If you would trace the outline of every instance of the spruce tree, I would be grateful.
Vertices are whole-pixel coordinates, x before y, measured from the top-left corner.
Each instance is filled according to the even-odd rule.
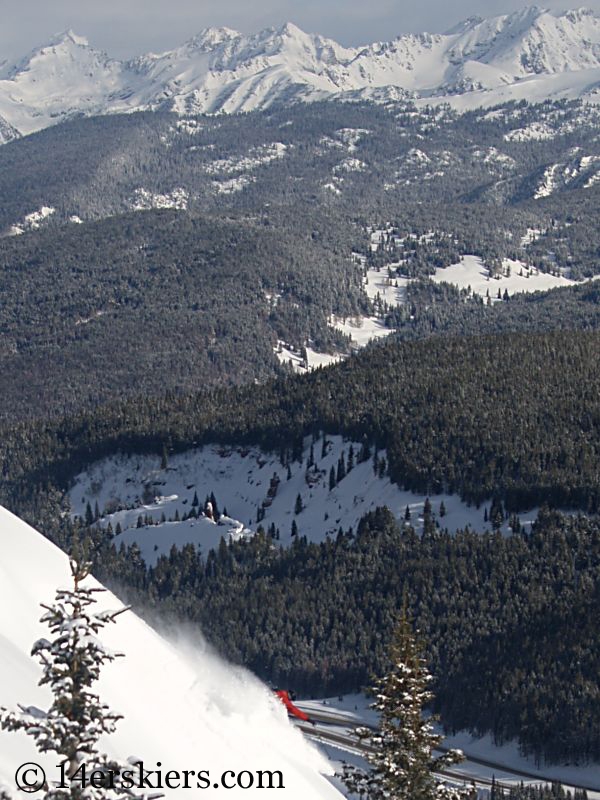
[[[61,782],[43,784],[43,800],[105,800],[134,795],[131,789],[123,786],[120,776],[124,769],[132,770],[129,765],[111,759],[98,749],[98,740],[103,735],[113,733],[121,716],[111,711],[91,688],[98,679],[102,666],[124,655],[107,650],[98,638],[99,631],[126,610],[92,612],[89,608],[96,603],[96,593],[106,590],[83,584],[89,573],[91,564],[72,559],[70,563],[74,588],[57,590],[54,603],[50,605],[41,604],[45,611],[41,619],[50,629],[51,639],[42,638],[33,644],[32,655],[40,660],[43,674],[39,684],[48,686],[53,696],[52,704],[47,711],[34,707],[19,706],[20,712],[0,708],[0,722],[3,730],[22,731],[33,738],[39,752],[55,752],[61,759]]]
[[[332,491],[336,486],[337,485],[335,468],[332,466],[330,470],[329,479],[329,490]]]
[[[375,732],[368,728],[357,728],[357,735],[372,748],[366,756],[371,768],[370,773],[351,765],[344,765],[343,781],[350,791],[370,800],[451,800],[465,796],[459,791],[444,785],[434,774],[463,759],[460,751],[450,751],[439,757],[432,754],[442,741],[442,736],[433,733],[432,718],[425,719],[423,715],[424,707],[434,698],[429,686],[432,679],[421,653],[421,646],[408,619],[406,599],[390,647],[390,670],[374,684],[370,692],[376,697],[372,707],[380,713],[379,727]]]
[[[345,458],[344,452],[342,452],[338,460],[337,473],[336,478],[338,485],[344,479],[346,475],[346,471]]]

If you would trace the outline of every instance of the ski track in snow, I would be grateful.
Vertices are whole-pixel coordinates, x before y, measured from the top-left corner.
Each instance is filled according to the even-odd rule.
[[[282,770],[285,787],[276,794],[294,800],[334,800],[341,796],[324,776],[333,773],[331,766],[288,722],[283,705],[248,671],[228,665],[209,651],[206,645],[170,631],[175,643],[169,643],[131,612],[120,616],[116,625],[104,628],[100,639],[111,649],[126,655],[103,669],[97,689],[102,699],[125,717],[118,723],[116,733],[103,741],[103,749],[116,758],[138,757],[144,760],[146,768],[156,769],[156,762],[162,762],[164,775],[167,770],[209,770],[216,779],[226,770]],[[42,536],[0,506],[0,602],[5,612],[0,617],[0,706],[16,707],[17,703],[48,708],[50,695],[46,687],[37,686],[41,673],[38,663],[29,656],[33,642],[49,632],[39,621],[42,612],[39,603],[52,601],[57,588],[71,585],[67,556]],[[0,731],[0,786],[4,785],[16,799],[14,776],[17,767],[26,762],[40,763],[50,776],[56,775],[56,754],[39,754],[28,735]],[[164,790],[165,797],[200,798],[207,794],[204,790]],[[264,797],[264,789],[228,790],[227,797],[244,798]],[[112,594],[99,595],[99,608],[115,609],[123,606]]]

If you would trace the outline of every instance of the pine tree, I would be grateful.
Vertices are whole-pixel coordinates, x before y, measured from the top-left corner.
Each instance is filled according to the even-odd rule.
[[[371,452],[370,447],[368,441],[365,440],[362,445],[361,450],[359,454],[359,462],[361,463],[365,462],[369,460],[371,456]]]
[[[327,456],[328,448],[328,444],[327,439],[325,434],[324,433],[322,443],[321,458],[323,459]]]
[[[414,633],[408,618],[407,604],[405,599],[398,624],[394,632],[390,652],[391,667],[388,673],[376,682],[371,691],[375,698],[372,707],[381,714],[378,731],[360,727],[356,734],[372,748],[366,757],[372,767],[369,773],[352,765],[345,765],[342,778],[349,790],[370,800],[452,800],[465,796],[459,791],[447,787],[436,778],[435,773],[463,759],[461,751],[450,751],[439,758],[432,754],[443,738],[433,732],[432,719],[424,720],[423,709],[433,698],[429,685],[432,679],[421,654],[421,645]]]
[[[161,462],[160,469],[164,471],[168,468],[168,449],[166,445],[167,444],[163,444],[161,458]]]
[[[336,484],[336,474],[335,469],[332,465],[331,467],[329,477],[329,490],[331,491],[335,488]]]
[[[302,498],[300,494],[298,494],[295,502],[294,513],[296,515],[300,514],[303,510],[304,507],[303,504]]]
[[[96,603],[96,593],[106,590],[83,584],[89,573],[91,564],[72,559],[70,563],[74,588],[57,590],[54,603],[50,605],[41,604],[45,611],[41,619],[50,629],[51,639],[42,638],[33,644],[32,655],[40,660],[43,673],[39,684],[48,686],[53,696],[52,704],[47,711],[34,707],[20,706],[20,711],[0,710],[0,722],[3,730],[23,731],[34,739],[39,752],[56,752],[61,758],[61,783],[43,785],[45,800],[103,800],[134,795],[132,791],[122,785],[120,774],[130,766],[110,759],[98,749],[98,741],[101,736],[113,733],[121,716],[111,711],[90,688],[98,679],[102,667],[124,654],[108,651],[98,638],[99,631],[126,610],[91,612],[90,607]],[[96,778],[89,784],[93,774]]]
[[[505,517],[502,501],[498,498],[493,498],[489,515],[489,520],[492,524],[493,530],[499,530],[504,521]]]
[[[345,478],[346,474],[345,455],[343,451],[338,460],[337,473],[336,478],[338,484]]]
[[[219,522],[220,515],[216,499],[214,492],[211,492],[210,501],[212,505],[213,517],[215,522]]]

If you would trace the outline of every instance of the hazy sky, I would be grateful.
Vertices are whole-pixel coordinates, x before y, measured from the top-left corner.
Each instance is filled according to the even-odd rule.
[[[462,19],[475,14],[486,16],[503,13],[533,4],[508,0],[353,0],[225,0],[0,0],[2,23],[0,30],[0,61],[22,55],[54,34],[68,28],[87,36],[94,45],[118,57],[130,56],[150,50],[160,51],[176,46],[204,27],[224,25],[249,33],[271,25],[275,26],[289,20],[309,32],[319,32],[348,45],[389,39],[403,32],[425,31],[442,32]],[[540,4],[548,8],[569,8],[583,5],[582,0],[549,0]],[[600,10],[600,0],[588,0],[585,5]]]

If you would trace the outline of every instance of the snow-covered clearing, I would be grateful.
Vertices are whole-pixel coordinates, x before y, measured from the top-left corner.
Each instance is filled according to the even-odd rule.
[[[281,341],[274,348],[274,352],[280,362],[291,366],[294,372],[301,374],[319,367],[337,363],[344,357],[340,354],[336,354],[320,353],[308,347],[304,348],[306,356]]]
[[[351,154],[356,152],[358,143],[366,136],[370,134],[369,129],[353,128],[343,128],[337,130],[333,137],[323,136],[320,140],[320,144],[328,148],[337,148],[344,149]]]
[[[490,296],[492,302],[496,302],[499,289],[503,296],[505,289],[510,294],[543,291],[558,287],[573,286],[577,283],[564,277],[542,272],[519,261],[504,260],[505,274],[510,266],[510,275],[504,274],[497,278],[490,278],[489,271],[480,258],[472,255],[462,256],[460,263],[444,268],[438,268],[431,278],[436,283],[450,283],[461,289],[471,288],[472,292],[482,297]]]
[[[188,192],[184,188],[178,187],[165,194],[158,193],[154,193],[144,188],[138,188],[135,192],[131,204],[132,210],[168,209],[187,210],[188,206],[189,196]]]
[[[337,196],[341,195],[341,189],[339,188],[343,183],[343,178],[334,177],[331,182],[324,183],[322,186],[323,189]]]
[[[282,770],[285,788],[277,793],[292,800],[334,800],[340,796],[323,775],[332,773],[331,765],[288,723],[284,708],[254,676],[217,658],[198,638],[170,632],[177,641],[170,643],[129,611],[102,633],[102,640],[110,648],[126,656],[105,667],[97,688],[102,699],[125,717],[118,723],[116,733],[103,742],[107,753],[120,759],[135,756],[144,760],[146,769],[155,769],[159,761],[165,770],[208,770],[217,781],[226,770]],[[4,509],[0,507],[0,603],[5,611],[0,617],[0,706],[15,707],[19,703],[47,708],[50,696],[46,687],[37,686],[41,673],[38,663],[29,656],[33,642],[49,632],[39,621],[42,611],[39,604],[53,600],[56,588],[71,585],[67,557],[45,538]],[[44,766],[49,777],[56,776],[57,757],[52,754],[39,754],[26,734],[0,732],[0,785],[17,798],[14,775],[18,765],[32,761]],[[231,789],[226,795],[241,798],[264,797],[264,789]],[[123,605],[110,593],[99,596],[100,608],[116,609]],[[164,796],[200,797],[205,792],[164,789]]]
[[[390,328],[386,327],[384,321],[377,317],[373,316],[360,316],[348,318],[340,318],[333,316],[331,320],[332,327],[345,334],[351,337],[354,346],[358,348],[362,348],[375,339],[384,338],[390,335],[394,331]]]
[[[363,285],[368,297],[372,300],[379,298],[390,306],[394,306],[401,305],[406,302],[406,288],[410,279],[404,278],[390,277],[387,266],[379,269],[375,268],[369,268]],[[390,264],[389,269],[393,270],[400,265],[394,264]]]
[[[9,234],[14,236],[24,234],[25,232],[37,230],[41,227],[44,222],[56,212],[56,208],[49,206],[43,206],[37,211],[35,211],[26,215],[21,222],[10,227]]]
[[[123,532],[115,538],[115,544],[137,542],[145,559],[152,565],[162,553],[167,554],[173,544],[180,546],[187,542],[200,546],[204,555],[224,538],[229,541],[257,530],[257,515],[263,516],[260,523],[267,530],[273,523],[283,545],[292,542],[291,530],[294,519],[301,535],[318,542],[336,534],[340,527],[356,529],[359,520],[368,512],[385,505],[402,522],[408,505],[411,525],[422,530],[425,495],[402,490],[387,477],[374,473],[373,458],[357,464],[361,445],[344,441],[341,436],[328,436],[324,456],[322,437],[312,445],[314,466],[309,468],[311,441],[307,439],[302,463],[290,463],[290,476],[278,457],[255,448],[237,448],[211,445],[170,457],[167,469],[162,469],[160,456],[115,456],[99,462],[77,477],[69,494],[73,515],[85,516],[87,503],[93,509],[98,505],[101,527],[116,530],[118,523]],[[484,520],[485,504],[478,509],[467,505],[455,495],[431,496],[433,511],[441,526],[452,531],[469,526],[478,532],[490,527]],[[219,512],[226,509],[229,518],[219,525],[205,518],[174,521],[189,514],[196,494],[200,510],[211,493],[216,497]],[[352,446],[354,466],[333,489],[329,488],[330,471],[337,473],[339,460],[343,453],[346,470]],[[526,526],[536,519],[536,509],[519,517]],[[304,509],[296,515],[295,508],[299,494]],[[147,517],[157,524],[145,525],[142,521]],[[508,534],[509,528],[506,522],[501,530]],[[445,516],[440,516],[442,502],[445,507]],[[141,515],[142,527],[136,527]]]
[[[251,149],[246,156],[234,157],[223,159],[217,159],[208,163],[205,167],[205,172],[211,175],[226,174],[251,171],[271,162],[285,157],[288,148],[284,143],[276,142],[271,144]]]
[[[365,171],[367,165],[361,160],[354,158],[346,158],[332,169],[335,175],[342,173]]]
[[[242,175],[237,177],[232,178],[222,181],[212,181],[212,188],[219,194],[232,194],[244,189],[257,179],[253,176]]]

